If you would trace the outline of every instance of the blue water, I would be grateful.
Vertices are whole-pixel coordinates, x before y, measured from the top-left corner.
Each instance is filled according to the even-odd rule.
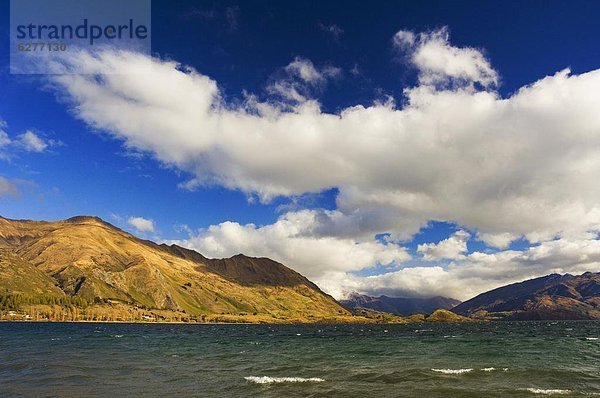
[[[179,325],[157,324],[27,323],[0,323],[0,397],[293,397],[479,397],[592,396],[600,393],[600,322],[507,322],[483,324],[347,325]]]

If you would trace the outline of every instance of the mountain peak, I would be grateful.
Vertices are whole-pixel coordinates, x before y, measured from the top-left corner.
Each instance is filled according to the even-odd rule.
[[[95,216],[77,215],[79,216],[74,216],[66,220],[65,221],[65,222],[78,224],[81,223],[93,222],[103,224],[110,224],[99,217]]]

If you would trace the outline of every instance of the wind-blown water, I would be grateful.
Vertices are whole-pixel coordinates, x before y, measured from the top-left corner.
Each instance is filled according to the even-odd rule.
[[[481,397],[589,396],[600,394],[600,322],[522,322],[518,323],[390,325],[212,325],[0,323],[0,397],[73,397],[168,397],[172,396],[215,397]]]

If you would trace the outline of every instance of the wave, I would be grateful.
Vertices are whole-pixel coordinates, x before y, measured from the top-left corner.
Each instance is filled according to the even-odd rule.
[[[530,392],[534,394],[553,395],[562,395],[571,393],[571,391],[570,390],[562,389],[549,389],[531,388],[527,388],[523,390],[525,390]]]
[[[451,369],[438,369],[432,368],[431,371],[439,373],[448,374],[462,374],[471,372],[475,370],[476,369],[471,368]],[[510,369],[508,368],[501,368],[489,367],[485,367],[477,370],[484,372],[488,372],[501,371],[506,372]]]
[[[466,369],[431,369],[432,371],[445,374],[459,374],[468,373],[474,370],[472,368],[468,368]]]
[[[259,377],[255,376],[244,377],[245,380],[255,383],[260,384],[285,383],[298,383],[313,382],[311,383],[320,382],[324,382],[325,380],[321,378],[313,378],[291,377],[275,377],[263,376]]]

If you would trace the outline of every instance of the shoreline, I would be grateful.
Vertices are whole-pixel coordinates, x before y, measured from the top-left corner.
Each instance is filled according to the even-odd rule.
[[[288,322],[237,322],[193,322],[171,321],[158,322],[130,321],[107,321],[87,320],[75,321],[69,320],[61,321],[39,320],[0,320],[0,323],[67,323],[71,324],[84,323],[121,324],[153,324],[157,325],[164,324],[204,325],[406,325],[429,324],[465,324],[486,323],[489,321],[481,322],[395,322]]]
[[[171,324],[178,325],[267,325],[271,326],[288,325],[302,326],[315,325],[367,325],[371,326],[376,325],[399,325],[450,324],[485,324],[493,322],[498,323],[520,323],[541,322],[545,323],[562,322],[600,322],[600,320],[590,319],[565,319],[555,320],[551,319],[545,320],[507,320],[491,319],[489,320],[467,322],[425,322],[349,322],[313,322],[309,323],[305,322],[280,322],[276,323],[260,322],[193,322],[171,321],[158,322],[114,321],[100,321],[92,320],[70,321],[26,320],[0,320],[0,324],[5,323],[24,323],[63,324],[124,324],[167,325]]]

